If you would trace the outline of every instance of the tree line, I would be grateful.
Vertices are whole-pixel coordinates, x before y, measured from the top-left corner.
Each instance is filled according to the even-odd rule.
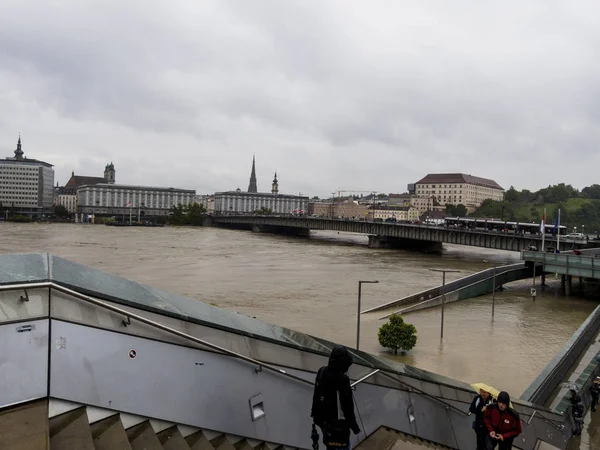
[[[520,222],[540,222],[546,208],[546,224],[554,224],[560,208],[560,223],[570,228],[577,227],[579,231],[583,225],[586,232],[597,233],[600,229],[600,185],[594,184],[579,190],[568,184],[560,183],[535,191],[524,189],[519,191],[512,186],[505,192],[504,201],[485,200],[472,215],[477,217],[498,218],[504,220]]]

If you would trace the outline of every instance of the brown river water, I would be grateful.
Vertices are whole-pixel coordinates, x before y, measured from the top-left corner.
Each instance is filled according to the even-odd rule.
[[[378,280],[379,284],[363,285],[363,310],[441,284],[441,274],[429,271],[433,268],[455,269],[461,272],[447,274],[450,280],[499,264],[518,261],[518,253],[449,245],[442,256],[395,250],[367,249],[365,236],[315,231],[309,239],[203,227],[125,228],[76,224],[24,224],[0,223],[0,253],[47,252],[146,284],[350,346],[356,345],[357,280]],[[535,303],[529,295],[531,279],[510,284],[496,296],[495,319],[491,318],[491,295],[446,305],[444,339],[440,341],[440,308],[407,314],[404,319],[418,328],[418,343],[410,353],[395,358],[405,363],[471,383],[484,382],[519,396],[581,324],[596,305],[595,301],[576,297],[566,298],[560,293],[558,280],[550,277],[548,287],[539,290]],[[377,332],[383,312],[363,315],[361,319],[361,350],[390,356],[377,343]]]

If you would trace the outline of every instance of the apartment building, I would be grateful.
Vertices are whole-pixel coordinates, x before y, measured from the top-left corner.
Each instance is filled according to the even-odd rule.
[[[22,148],[21,138],[19,137],[16,150],[14,152],[15,157],[8,157],[0,160],[0,203],[3,209],[10,208],[15,213],[34,217],[52,213],[54,194],[54,172],[52,164],[42,161],[25,157]]]

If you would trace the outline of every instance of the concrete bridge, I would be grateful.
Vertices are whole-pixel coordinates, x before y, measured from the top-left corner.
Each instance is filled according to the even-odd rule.
[[[541,247],[541,236],[526,234],[476,231],[424,225],[373,222],[318,218],[302,216],[217,215],[207,217],[205,225],[252,230],[258,232],[266,232],[299,235],[308,235],[311,230],[328,230],[366,234],[369,238],[369,248],[396,248],[411,249],[434,252],[441,252],[443,243],[516,251],[527,250],[530,246]],[[568,242],[560,241],[560,250],[565,251],[589,247],[587,242]],[[556,246],[556,240],[546,238],[546,245]]]

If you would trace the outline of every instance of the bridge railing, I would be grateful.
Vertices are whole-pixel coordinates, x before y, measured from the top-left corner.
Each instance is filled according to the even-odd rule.
[[[450,282],[445,285],[445,294],[448,295],[453,292],[472,285],[484,280],[492,278],[495,270],[497,276],[509,271],[521,269],[525,267],[524,263],[521,262],[492,268],[488,268]],[[437,286],[399,299],[393,300],[387,303],[363,311],[363,313],[372,312],[381,310],[396,306],[406,305],[418,302],[430,300],[437,298],[442,294],[442,286]]]

